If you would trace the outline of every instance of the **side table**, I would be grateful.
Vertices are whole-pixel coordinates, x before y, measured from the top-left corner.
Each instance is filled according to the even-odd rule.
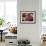
[[[1,34],[1,43],[2,41],[2,34],[3,30],[0,30]]]

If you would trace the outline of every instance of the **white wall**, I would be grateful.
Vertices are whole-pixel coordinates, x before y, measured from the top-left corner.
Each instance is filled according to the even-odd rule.
[[[18,25],[18,39],[29,39],[31,43],[40,43],[40,36],[41,32],[40,27],[41,23],[40,25],[41,21],[40,23],[41,10],[41,5],[42,7],[41,3],[42,4],[41,2],[43,1],[39,0],[18,0],[18,4],[17,8],[18,6],[17,12],[18,10],[18,23],[17,21]],[[20,24],[20,11],[36,11],[36,24]],[[39,46],[39,44],[37,45],[37,44],[33,46]]]

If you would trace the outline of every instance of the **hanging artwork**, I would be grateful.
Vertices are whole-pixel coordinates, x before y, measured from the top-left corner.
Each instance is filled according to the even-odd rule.
[[[36,23],[36,11],[20,11],[20,23],[22,23],[25,24],[23,23],[28,24],[32,24]]]

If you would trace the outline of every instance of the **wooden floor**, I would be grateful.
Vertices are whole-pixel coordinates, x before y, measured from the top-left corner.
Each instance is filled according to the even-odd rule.
[[[5,46],[5,42],[3,41],[2,43],[0,40],[0,46]]]
[[[1,42],[0,40],[0,46],[5,46],[5,41]],[[39,46],[46,46],[46,43],[41,43],[43,44]],[[40,45],[34,44],[31,45],[34,46],[38,46]]]

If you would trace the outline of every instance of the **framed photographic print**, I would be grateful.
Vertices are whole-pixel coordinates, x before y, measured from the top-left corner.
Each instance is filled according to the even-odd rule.
[[[20,11],[20,23],[22,23],[25,24],[23,23],[28,24],[32,24],[36,23],[36,11]]]

